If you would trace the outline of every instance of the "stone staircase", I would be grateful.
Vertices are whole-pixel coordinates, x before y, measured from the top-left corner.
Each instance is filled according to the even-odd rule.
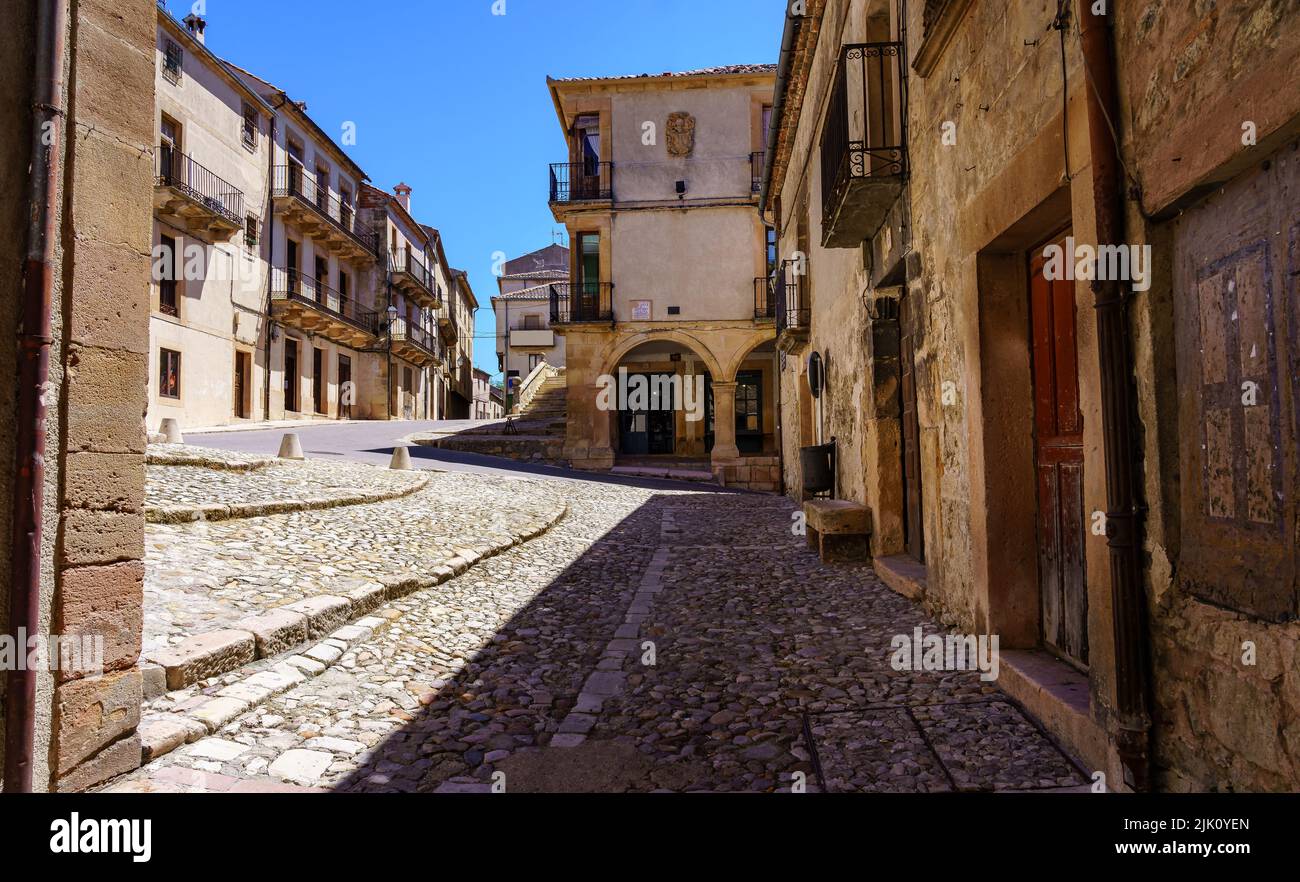
[[[445,449],[507,458],[525,462],[562,463],[567,423],[567,379],[563,368],[555,369],[544,366],[546,374],[539,373],[521,394],[522,404],[516,406],[513,415],[515,434],[505,435],[505,422],[486,424],[452,434],[436,434],[411,437],[413,443]]]

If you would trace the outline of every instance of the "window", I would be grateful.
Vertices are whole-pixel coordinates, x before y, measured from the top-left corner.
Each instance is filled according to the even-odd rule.
[[[348,273],[340,269],[338,280],[339,304],[340,313],[348,314],[347,305],[349,297],[350,283],[350,277]]]
[[[181,374],[181,354],[176,351],[163,348],[159,353],[159,396],[164,398],[179,399],[181,394],[180,378]]]
[[[241,136],[245,147],[252,149],[257,146],[258,136],[258,113],[253,105],[245,101],[243,105],[243,116]]]
[[[763,105],[761,115],[761,129],[763,149],[766,150],[769,142],[769,137],[771,124],[772,110],[772,105]]]
[[[600,150],[600,121],[598,115],[584,115],[577,118],[574,127],[575,143],[584,176],[594,176],[599,174],[599,165],[601,161]]]
[[[775,270],[777,263],[777,242],[776,231],[774,227],[770,226],[766,228],[766,259],[767,275],[770,277]]]
[[[159,171],[160,183],[170,185],[180,182],[182,167],[180,159],[181,153],[181,126],[173,120],[165,116],[161,118],[159,144]]]
[[[160,253],[159,261],[161,265],[156,267],[159,286],[159,312],[176,317],[179,316],[179,297],[178,290],[179,268],[179,253],[177,242],[173,237],[162,234],[160,244]]]
[[[536,314],[528,314],[523,317],[523,330],[542,330],[541,316]]]
[[[258,243],[259,235],[259,221],[257,217],[249,214],[246,218],[245,233],[245,244],[250,250],[255,249]]]
[[[165,54],[163,66],[163,75],[170,83],[179,84],[182,78],[183,50],[173,41],[168,40],[165,47]]]
[[[350,187],[341,181],[339,186],[340,218],[345,228],[351,229],[353,216],[352,193]]]

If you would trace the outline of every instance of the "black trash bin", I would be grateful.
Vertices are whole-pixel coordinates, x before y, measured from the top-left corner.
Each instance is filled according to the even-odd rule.
[[[834,491],[834,456],[835,444],[832,442],[827,444],[802,447],[800,452],[803,480],[803,489],[805,493],[813,494]]]

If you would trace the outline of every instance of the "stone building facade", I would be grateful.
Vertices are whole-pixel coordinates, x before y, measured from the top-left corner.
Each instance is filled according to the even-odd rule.
[[[498,294],[491,299],[495,320],[496,348],[499,368],[505,376],[506,388],[512,392],[541,362],[557,368],[565,367],[564,337],[550,327],[549,295],[553,285],[563,285],[569,281],[569,249],[563,245],[553,244],[505,262],[497,279]]]
[[[1300,94],[1277,87],[1269,72],[1295,69],[1300,42],[1295,3],[1117,4],[1113,15],[1097,15],[1091,3],[867,0],[809,0],[804,16],[788,17],[762,208],[778,229],[785,311],[780,336],[786,482],[796,495],[803,485],[798,448],[836,439],[836,494],[872,508],[877,572],[959,630],[1000,635],[1003,658],[1000,682],[1114,788],[1291,790],[1300,782],[1300,671],[1297,667],[1297,372],[1295,183]],[[826,387],[814,398],[809,369]]]
[[[774,67],[757,65],[653,76],[548,80],[570,156],[551,168],[551,206],[556,220],[566,225],[570,243],[570,283],[551,292],[551,325],[565,340],[569,419],[565,456],[579,468],[608,469],[621,457],[654,457],[705,462],[726,481],[776,490],[777,422],[774,323],[761,279],[767,277],[765,228],[754,211],[756,156],[762,152],[766,108],[770,107]],[[675,381],[680,389],[703,384],[706,407],[689,420],[684,391],[678,400],[608,408],[600,405],[601,377],[618,377],[620,369],[651,382]]]
[[[380,381],[361,391],[382,396],[382,412],[394,419],[437,419],[445,381],[441,368],[445,348],[437,328],[437,313],[445,307],[446,271],[438,265],[439,245],[431,232],[411,216],[411,187],[400,183],[392,194],[364,184],[360,196],[361,215],[378,234],[385,250],[382,303],[385,309],[380,324],[386,354],[379,362]]]
[[[441,417],[453,379],[444,359],[452,317],[434,318],[454,282],[446,266],[431,259],[442,247],[437,231],[410,216],[410,188],[400,184],[392,195],[371,186],[367,175],[305,111],[305,105],[265,80],[218,57],[206,45],[208,22],[195,14],[179,22],[158,5],[156,54],[158,168],[155,177],[155,267],[150,291],[151,315],[149,430],[154,433],[169,416],[184,430],[263,420],[408,419]]]

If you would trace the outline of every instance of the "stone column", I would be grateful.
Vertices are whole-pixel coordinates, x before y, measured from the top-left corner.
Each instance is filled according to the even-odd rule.
[[[717,464],[723,461],[739,459],[740,453],[735,442],[735,404],[736,382],[721,383],[715,381],[712,385],[715,417],[714,432],[714,444],[711,456],[713,462]]]

